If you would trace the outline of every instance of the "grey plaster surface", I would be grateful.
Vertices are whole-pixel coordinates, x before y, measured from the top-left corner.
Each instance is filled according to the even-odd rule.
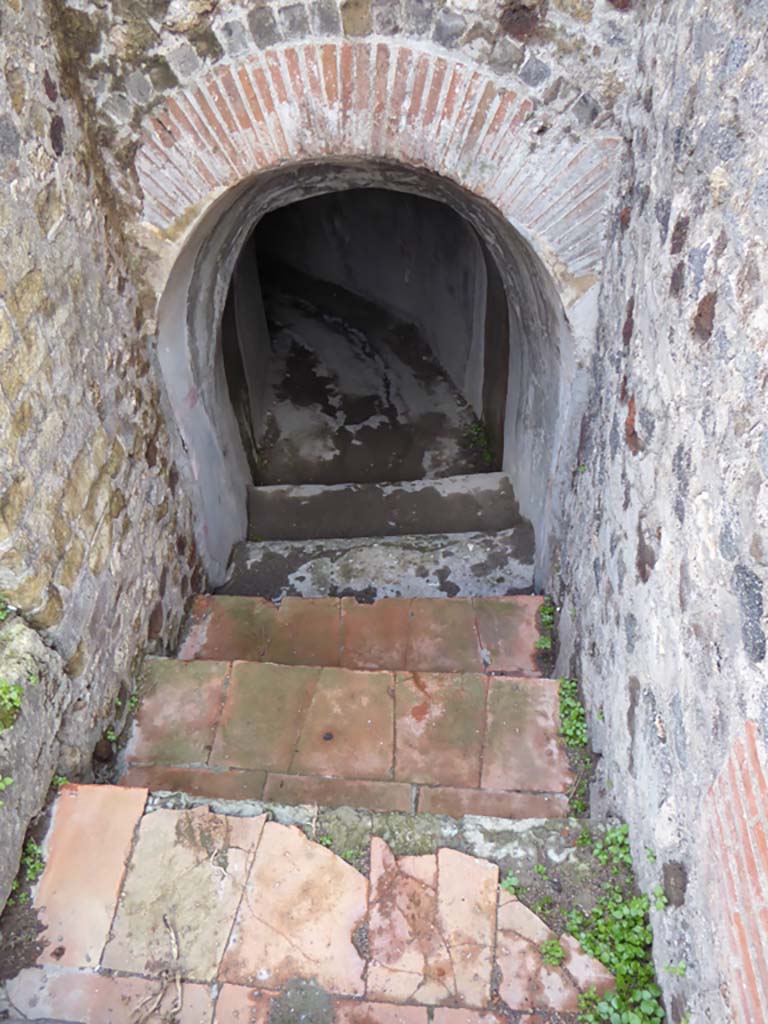
[[[487,467],[482,452],[473,442],[474,414],[438,362],[418,328],[380,306],[304,274],[284,268],[278,277],[264,278],[265,304],[272,337],[272,356],[269,369],[266,428],[258,449],[257,484],[336,483],[410,480],[479,471]]]
[[[347,538],[489,531],[504,529],[518,524],[520,519],[514,494],[508,478],[502,473],[486,473],[391,484],[358,484],[255,487],[249,489],[249,534],[251,540],[283,540],[332,538],[342,536]]]
[[[306,541],[243,542],[235,547],[229,574],[219,593],[260,596],[276,601],[288,596],[316,597],[331,596],[353,596],[369,602],[383,597],[496,596],[530,592],[533,585],[534,536],[531,524],[524,523],[510,529],[492,533],[439,534],[382,538],[333,539]]]

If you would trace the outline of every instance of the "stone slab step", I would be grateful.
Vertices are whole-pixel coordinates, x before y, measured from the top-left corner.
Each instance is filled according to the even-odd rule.
[[[508,476],[501,473],[481,473],[398,483],[350,483],[327,486],[309,485],[252,486],[248,493],[249,539],[253,541],[374,537],[505,530],[520,523],[518,507]]]
[[[574,780],[559,735],[559,696],[557,680],[466,672],[449,673],[366,671],[343,668],[280,665],[267,662],[231,662],[148,659],[142,687],[142,699],[123,758],[122,784],[159,790],[174,789],[212,798],[267,799],[288,804],[312,803],[385,810],[520,817],[565,817]]]
[[[178,657],[182,660],[266,661],[295,665],[436,672],[455,671],[502,673],[527,677],[541,674],[535,643],[539,636],[538,613],[544,598],[527,594],[513,597],[461,599],[422,598],[408,599],[384,598],[368,605],[351,598],[286,598],[278,605],[262,598],[222,595],[200,595],[193,600]]]
[[[531,524],[523,522],[516,526],[497,532],[442,533],[393,537],[344,538],[298,541],[243,542],[234,547],[228,579],[219,592],[224,594],[261,596],[275,601],[290,596],[311,597],[350,596],[369,601],[385,597],[481,597],[528,593],[533,589],[535,540]]]
[[[431,834],[410,832],[407,824],[314,812],[285,821],[285,812],[225,814],[203,806],[179,808],[147,800],[146,790],[68,785],[57,798],[45,847],[46,866],[33,900],[43,928],[36,962],[5,983],[2,1001],[23,1018],[118,1024],[155,1019],[148,1010],[183,1024],[230,1024],[231,1020],[306,1020],[321,1024],[500,1024],[516,1012],[545,1015],[576,1012],[580,993],[594,985],[601,993],[612,986],[612,976],[567,934],[553,930],[521,900],[499,887],[500,869],[536,883],[535,866],[542,861],[559,875],[560,890],[589,873],[574,822],[544,830],[544,823],[501,833],[475,819],[449,831],[435,818]],[[560,967],[548,967],[542,960],[541,942],[557,939],[565,956]],[[341,853],[337,839],[356,846]],[[127,831],[133,839],[127,848],[121,836]]]

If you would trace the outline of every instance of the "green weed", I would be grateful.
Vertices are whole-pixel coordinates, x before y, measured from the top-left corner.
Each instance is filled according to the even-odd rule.
[[[13,778],[11,777],[0,776],[0,793],[1,793],[10,787],[13,783]],[[0,800],[0,807],[4,806],[4,801]]]
[[[559,942],[555,939],[543,941],[540,947],[543,962],[549,966],[558,967],[564,962],[566,954]]]
[[[588,746],[588,735],[586,714],[578,693],[578,684],[576,680],[560,678],[559,683],[560,715],[561,725],[560,732],[567,746],[575,748],[583,748]]]
[[[0,678],[0,732],[10,729],[16,720],[21,708],[23,689],[20,683],[10,683]]]
[[[45,865],[41,848],[33,839],[29,839],[25,845],[21,861],[27,880],[30,884],[34,884],[43,872]]]

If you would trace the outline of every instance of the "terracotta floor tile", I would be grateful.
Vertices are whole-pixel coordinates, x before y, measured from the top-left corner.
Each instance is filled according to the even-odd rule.
[[[80,1024],[135,1024],[139,1007],[157,994],[159,987],[157,979],[118,977],[58,967],[48,967],[44,969],[33,968],[22,971],[16,978],[7,983],[8,993],[15,1007],[31,1019],[51,1019],[65,1021],[76,1021]],[[208,986],[184,983],[182,987],[182,1011],[173,1018],[180,1024],[210,1024],[213,1007],[211,992]],[[171,989],[160,1005],[161,1012],[169,1013],[176,995]]]
[[[434,1010],[433,1024],[509,1024],[509,1018],[490,1011],[482,1011],[442,1007]],[[537,1017],[527,1016],[518,1024],[542,1024]]]
[[[413,671],[436,672],[482,672],[484,668],[475,627],[475,617],[471,599],[413,599],[411,606],[411,621],[406,668]]]
[[[69,966],[96,967],[108,936],[136,827],[143,813],[148,791],[144,789],[129,789],[110,786],[65,785],[55,802],[53,817],[46,842],[46,866],[35,893],[34,903],[45,929],[40,937],[47,945],[40,957],[40,962]]]
[[[407,599],[387,598],[379,600],[372,604],[361,604],[353,598],[343,598],[341,603],[342,613],[342,666],[354,669],[380,669],[397,670],[405,667],[408,642],[411,600]]]
[[[126,748],[126,757],[129,762],[176,764],[206,764],[209,755],[222,705],[224,685],[229,668],[228,662],[188,662],[171,659],[150,658],[145,661],[142,697],[131,736]]]
[[[163,791],[182,792],[192,796],[200,796],[226,800],[257,800],[261,798],[266,776],[265,771],[244,771],[232,770],[214,771],[203,769],[186,769],[162,766],[134,766],[129,768],[120,781],[120,786],[142,786],[154,792]]]
[[[499,995],[512,1009],[521,1011],[534,1010],[567,1012],[577,1012],[579,991],[574,983],[562,969],[548,966],[542,960],[540,948],[542,943],[555,937],[549,928],[531,911],[510,894],[503,893],[499,905],[496,957],[500,972]]]
[[[338,668],[324,668],[320,675],[309,710],[306,715],[296,754],[291,765],[292,772],[310,775],[327,775],[357,779],[388,779],[392,777],[394,732],[394,677],[388,672],[359,672]]]
[[[190,811],[158,810],[144,817],[126,878],[110,940],[102,957],[105,968],[156,975],[169,966],[171,943],[163,919],[165,914],[177,933],[183,974],[187,979],[213,981],[244,889],[248,868],[260,838],[266,817],[242,818],[214,815],[203,806]]]
[[[540,676],[541,672],[536,659],[535,642],[540,635],[537,623],[537,612],[544,599],[539,596],[514,596],[516,597],[477,599],[473,601],[480,640],[488,670],[495,673],[502,672],[509,675]]]
[[[563,934],[559,940],[566,953],[566,957],[563,966],[582,992],[586,992],[593,987],[601,994],[615,987],[615,980],[612,975],[602,963],[584,952],[577,940],[568,934]]]
[[[481,759],[485,722],[486,678],[479,674],[439,674],[415,672],[396,674],[396,730],[395,779],[464,787],[479,787]]]
[[[441,933],[450,947],[454,973],[457,1001],[466,1006],[482,1007],[490,1000],[493,963],[493,945],[495,937],[498,882],[498,869],[496,865],[451,849],[440,849],[438,853],[438,911]]]
[[[283,771],[289,768],[310,698],[320,673],[320,669],[277,665],[239,662],[233,666],[225,703],[209,763],[216,766]]]
[[[494,790],[536,791],[558,793],[567,792],[573,782],[565,752],[559,741],[559,705],[558,684],[555,680],[496,677],[491,680],[488,704],[488,725],[482,777],[482,788]]]
[[[371,840],[371,872],[370,879],[368,996],[374,999],[435,1005],[451,1001],[481,1007],[489,1001],[492,966],[492,947],[496,922],[497,867],[453,850],[440,850],[438,854],[395,859],[386,843],[376,836]]]
[[[212,1024],[268,1024],[268,1017],[270,1005],[274,993],[260,991],[247,986],[238,986],[226,984],[221,987]]]
[[[298,828],[267,823],[249,878],[235,928],[220,970],[220,980],[237,984],[264,985],[276,990],[291,978],[312,978],[329,991],[344,995],[362,995],[364,963],[352,942],[352,935],[365,918],[368,883],[364,876],[329,850],[307,839]]]
[[[178,657],[183,660],[193,659],[258,661],[263,659],[277,615],[277,609],[272,603],[261,598],[221,595],[217,596],[198,596],[193,600],[186,636],[179,649]]]
[[[408,858],[407,871],[402,868],[382,839],[375,837],[371,840],[370,855],[369,951],[370,959],[367,976],[367,994],[371,999],[431,1004],[452,1000],[456,995],[450,952],[440,933],[437,918],[436,859],[434,855]],[[424,862],[417,866],[414,861]]]
[[[428,1011],[425,1007],[401,1006],[379,1003],[339,1000],[334,1003],[335,1015],[335,1024],[428,1024]]]
[[[335,598],[304,598],[288,597],[282,600],[264,660],[293,665],[334,666],[340,665],[341,621],[340,600]]]
[[[313,776],[278,774],[269,773],[264,791],[264,800],[287,804],[317,804],[329,807],[345,806],[382,812],[399,811],[409,812],[411,807],[411,786],[405,783],[339,779]]]
[[[569,810],[567,797],[559,794],[545,794],[424,786],[419,789],[417,810],[421,813],[442,814],[457,818],[467,815],[479,815],[520,820],[530,818],[544,818],[554,819],[568,817]]]

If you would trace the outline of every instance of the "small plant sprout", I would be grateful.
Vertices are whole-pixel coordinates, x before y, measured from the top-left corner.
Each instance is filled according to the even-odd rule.
[[[536,639],[534,643],[535,649],[542,651],[550,651],[552,648],[552,637],[547,634]]]
[[[333,843],[332,837],[328,835],[322,835],[317,838],[317,843],[327,848],[331,847]]]
[[[52,784],[54,788],[59,789],[68,783],[68,777],[61,775],[54,775],[52,780]]]
[[[543,962],[549,966],[558,967],[564,962],[566,955],[564,950],[560,944],[556,939],[551,939],[543,942],[540,948]]]
[[[21,709],[23,689],[20,683],[10,683],[4,679],[0,679],[0,733],[10,728],[15,722]]]
[[[13,779],[14,778],[0,775],[0,793],[8,789],[13,783]],[[4,801],[0,800],[0,807],[4,806]]]
[[[646,847],[646,857],[650,864],[656,864],[657,857],[655,853],[650,847]]]
[[[116,743],[118,737],[116,732],[114,728],[110,727],[105,734],[107,740],[111,743]]]
[[[568,747],[577,748],[585,748],[588,744],[588,735],[586,715],[584,708],[579,698],[577,681],[572,679],[559,678],[560,719],[561,723],[560,733]]]
[[[577,838],[576,845],[580,847],[588,847],[592,845],[592,836],[588,828],[583,828]]]
[[[26,877],[30,884],[34,884],[43,872],[45,865],[41,848],[33,839],[29,839],[25,845],[21,861]]]
[[[662,887],[656,886],[652,892],[654,909],[658,911],[664,910],[668,904],[668,900]]]
[[[670,964],[665,966],[664,969],[665,973],[677,977],[685,977],[687,966],[685,962],[682,961],[677,964]]]
[[[548,878],[548,871],[546,866],[538,863],[534,867],[535,873],[544,878]]]
[[[509,872],[505,877],[500,884],[501,889],[514,895],[521,891],[519,878],[515,875]]]

